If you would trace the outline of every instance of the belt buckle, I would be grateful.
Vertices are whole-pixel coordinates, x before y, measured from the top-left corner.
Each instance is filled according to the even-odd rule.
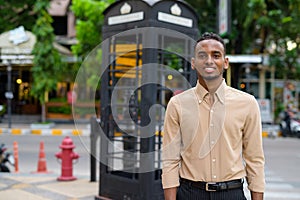
[[[218,190],[215,189],[209,189],[209,185],[213,184],[217,184],[214,182],[207,182],[205,186],[205,190],[209,192],[214,192]]]

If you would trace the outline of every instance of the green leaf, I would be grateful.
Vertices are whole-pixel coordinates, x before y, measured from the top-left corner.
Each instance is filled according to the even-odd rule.
[[[292,17],[288,16],[289,17],[285,17],[282,19],[282,23],[287,23],[292,21],[294,19]]]

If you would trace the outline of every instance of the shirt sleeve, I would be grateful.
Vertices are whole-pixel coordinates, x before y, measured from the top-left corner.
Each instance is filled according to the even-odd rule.
[[[264,166],[265,162],[263,150],[262,139],[262,132],[260,112],[258,104],[255,98],[253,97],[250,104],[245,126],[244,128],[243,145],[243,156],[246,164],[246,168],[248,187],[249,191],[260,192],[264,192],[265,188],[265,183]]]
[[[179,165],[181,157],[180,156],[181,137],[180,128],[180,123],[178,111],[178,107],[176,107],[175,98],[171,98],[170,102],[168,104],[166,111],[164,123],[163,137],[162,160],[163,167],[162,170],[162,184],[164,189],[168,188],[177,187],[179,186]]]

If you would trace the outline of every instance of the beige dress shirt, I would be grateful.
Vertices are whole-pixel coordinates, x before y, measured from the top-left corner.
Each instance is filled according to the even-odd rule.
[[[224,80],[215,93],[213,106],[210,104],[208,91],[198,83],[195,87],[188,90],[171,98],[166,110],[164,125],[163,148],[162,152],[163,158],[162,180],[163,188],[179,187],[179,177],[195,181],[216,182],[227,181],[246,177],[249,190],[256,192],[264,192],[265,185],[264,172],[264,157],[262,145],[262,134],[260,113],[257,101],[253,96],[228,86],[227,86]]]

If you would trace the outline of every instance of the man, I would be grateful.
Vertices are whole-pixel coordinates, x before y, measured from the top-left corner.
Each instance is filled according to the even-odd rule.
[[[284,120],[286,124],[286,131],[283,131],[283,136],[291,135],[291,126],[292,112],[289,106],[287,106],[287,108],[284,112]]]
[[[163,143],[163,164],[162,181],[166,200],[223,200],[233,200],[246,199],[243,190],[243,179],[245,176],[253,200],[262,200],[265,185],[264,174],[264,156],[262,147],[261,122],[259,108],[256,99],[251,95],[227,86],[222,76],[224,71],[229,66],[229,62],[225,55],[225,45],[223,39],[213,33],[204,33],[197,42],[195,48],[195,56],[191,61],[192,69],[197,71],[198,81],[196,86],[171,98],[166,110]]]

